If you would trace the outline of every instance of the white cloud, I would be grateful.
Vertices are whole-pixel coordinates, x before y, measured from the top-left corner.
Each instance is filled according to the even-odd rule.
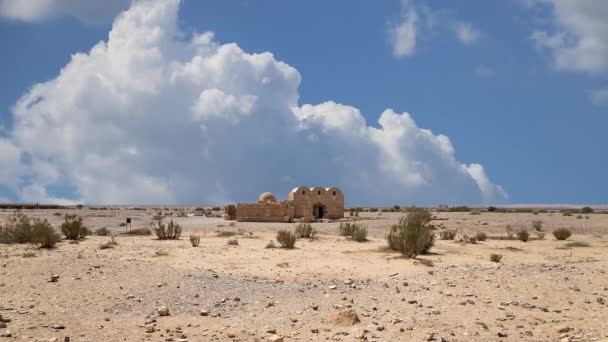
[[[21,168],[21,152],[18,147],[13,144],[10,140],[0,137],[0,184],[3,184],[13,188],[18,185],[18,181],[22,171]]]
[[[608,88],[604,88],[602,89],[598,89],[591,91],[590,95],[591,101],[594,105],[600,106],[604,105],[608,105]]]
[[[477,76],[486,78],[495,76],[496,74],[495,70],[493,68],[486,66],[482,65],[478,65],[474,70],[474,71]]]
[[[357,108],[329,101],[315,105],[299,105],[300,75],[296,69],[278,60],[271,53],[249,54],[235,44],[219,44],[210,33],[199,34],[186,41],[176,25],[180,0],[145,0],[137,3],[116,19],[107,42],[100,42],[87,53],[76,53],[55,79],[35,85],[14,107],[14,123],[7,146],[28,155],[27,171],[23,171],[17,191],[22,201],[72,201],[90,203],[223,203],[229,201],[252,201],[263,191],[273,191],[282,198],[290,188],[299,185],[334,185],[343,188],[350,203],[382,204],[401,203],[475,203],[500,201],[506,197],[501,188],[491,182],[480,164],[466,165],[456,160],[455,151],[448,137],[420,128],[409,114],[387,110],[379,117],[379,127],[370,126]],[[74,189],[74,196],[56,196],[52,190]]]
[[[481,35],[479,31],[474,28],[471,23],[467,22],[455,22],[453,29],[455,33],[458,40],[462,43],[466,45],[470,45],[474,44],[479,40]]]
[[[393,55],[398,58],[410,56],[414,54],[416,46],[417,33],[418,27],[418,13],[415,7],[409,4],[409,2],[403,2],[403,14],[400,22],[390,27],[389,32],[389,37],[393,51]]]
[[[111,19],[121,11],[128,8],[132,0],[26,0],[0,0],[0,16],[15,20],[30,22],[37,22],[49,18],[64,16],[71,16],[87,23],[99,23]]]
[[[547,49],[552,53],[554,64],[558,69],[590,73],[604,73],[608,71],[608,19],[608,1],[586,0],[528,0],[528,6],[534,7],[539,6],[551,14],[552,22],[550,27],[536,30],[531,36],[539,48]]]

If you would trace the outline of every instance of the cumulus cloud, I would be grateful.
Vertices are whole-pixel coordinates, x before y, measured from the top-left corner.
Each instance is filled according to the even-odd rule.
[[[539,48],[546,49],[551,52],[554,64],[558,69],[563,70],[591,73],[604,73],[608,71],[608,19],[608,2],[592,0],[528,0],[527,6],[540,7],[551,15],[551,26],[544,28],[540,28],[532,33],[531,37]]]
[[[297,185],[334,185],[344,189],[349,203],[373,204],[416,203],[479,203],[505,200],[505,192],[491,181],[481,165],[460,163],[455,156],[455,150],[448,137],[419,127],[410,114],[387,110],[382,113],[376,126],[369,125],[358,108],[329,101],[319,104],[300,104],[298,88],[302,77],[297,70],[268,53],[246,53],[236,43],[220,44],[211,33],[202,33],[186,39],[176,24],[180,0],[144,0],[138,2],[116,19],[106,41],[98,43],[87,53],[77,53],[53,80],[35,85],[14,106],[14,124],[5,148],[11,152],[21,176],[17,192],[21,199],[33,200],[79,201],[87,203],[173,203],[184,204],[253,201],[261,191],[272,191],[281,197]],[[58,195],[53,189],[73,189],[72,196]],[[0,175],[0,181],[10,181],[15,175]],[[15,160],[18,154],[28,155],[25,161]]]
[[[457,38],[462,44],[467,45],[471,45],[476,43],[480,39],[481,33],[477,29],[473,28],[472,24],[468,22],[456,22],[453,27],[455,33]]]
[[[132,0],[105,0],[101,1],[91,0],[0,0],[0,16],[11,19],[28,22],[36,22],[50,18],[64,16],[71,16],[87,23],[100,23],[111,19],[121,11],[128,8]]]

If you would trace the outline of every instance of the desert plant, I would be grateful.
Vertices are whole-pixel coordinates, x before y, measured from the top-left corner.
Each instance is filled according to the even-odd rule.
[[[486,233],[482,232],[478,232],[475,237],[477,241],[486,241],[487,237]]]
[[[543,225],[543,221],[538,220],[534,220],[533,222],[532,220],[532,228],[534,229],[538,232],[542,231]]]
[[[266,245],[265,248],[268,249],[272,249],[276,248],[276,246],[273,241],[269,241]]]
[[[501,261],[502,257],[502,255],[493,253],[491,254],[490,255],[490,260],[493,262],[497,263]]]
[[[32,242],[42,248],[53,248],[61,239],[61,237],[50,224],[46,219],[44,220],[34,220],[32,227]]]
[[[352,237],[352,235],[357,225],[356,223],[344,222],[339,224],[339,233],[341,236]]]
[[[413,206],[411,207],[404,208],[403,207],[402,212],[406,213],[409,215],[411,214],[416,215],[417,219],[421,221],[425,225],[431,222],[432,218],[432,213],[427,209]]]
[[[529,239],[529,233],[527,229],[520,229],[517,233],[517,237],[520,241],[527,242]]]
[[[297,237],[296,234],[290,231],[286,230],[279,230],[276,238],[279,243],[283,248],[287,248],[289,249],[294,248],[296,241]]]
[[[91,234],[90,233],[90,230],[84,226],[82,217],[72,214],[66,214],[64,217],[64,221],[60,228],[66,239],[73,240],[77,240]]]
[[[540,240],[544,240],[545,234],[543,231],[536,231],[537,238]]]
[[[477,242],[477,241],[476,237],[469,237],[469,238],[468,242],[472,244],[476,244]]]
[[[118,245],[114,235],[110,235],[110,240],[100,245],[99,248],[103,250],[104,249],[109,249],[114,248],[114,246]]]
[[[159,240],[174,240],[178,239],[181,235],[182,229],[180,225],[176,224],[171,220],[168,224],[164,224],[160,218],[156,223],[152,222],[150,225],[151,229],[155,232]]]
[[[107,236],[111,234],[110,230],[105,227],[101,227],[103,228],[100,228],[95,231],[95,235],[100,236]]]
[[[457,234],[457,232],[456,230],[452,230],[446,229],[447,230],[442,230],[439,234],[441,240],[454,240]]]
[[[234,238],[236,239],[230,239],[227,241],[227,245],[232,246],[238,246],[239,244],[239,243],[238,239]]]
[[[353,241],[362,242],[368,241],[367,240],[368,231],[367,228],[360,225],[357,225],[354,230],[352,236]]]
[[[583,207],[580,212],[584,214],[590,214],[594,212],[593,208],[586,206],[587,207]]]
[[[494,206],[489,206],[487,209],[488,212],[493,212],[497,211],[497,208]]]
[[[152,232],[150,229],[146,228],[135,228],[137,229],[132,229],[126,232],[125,234],[129,235],[144,236],[148,236],[152,234]]]
[[[306,238],[315,239],[317,236],[317,231],[311,224],[307,223],[301,223],[296,226],[295,232],[298,238]]]
[[[559,229],[555,229],[553,232],[554,237],[558,240],[565,240],[569,238],[572,234],[570,230],[565,228],[557,228]]]
[[[563,216],[572,216],[572,212],[569,210],[566,210],[562,211]]]
[[[196,235],[190,235],[189,238],[190,244],[191,242],[192,247],[198,247],[200,243],[200,236]]]
[[[509,225],[507,225],[506,228],[507,239],[512,240],[514,235],[514,231],[512,227]]]
[[[576,241],[572,241],[565,244],[565,247],[569,248],[580,247],[588,247],[592,246],[590,244],[586,242]]]
[[[0,243],[10,244],[15,243],[21,244],[28,243],[32,242],[32,229],[31,220],[26,215],[19,211],[17,211],[8,218],[7,222],[4,227],[0,228]]]
[[[428,253],[434,244],[435,239],[435,235],[428,226],[428,216],[425,212],[415,211],[408,213],[407,217],[401,218],[398,224],[392,226],[390,232],[386,237],[389,248],[393,250],[398,251],[406,257],[413,258],[420,254],[424,254]]]
[[[467,206],[458,206],[454,207],[451,207],[447,210],[450,212],[470,212],[471,210],[471,208]]]

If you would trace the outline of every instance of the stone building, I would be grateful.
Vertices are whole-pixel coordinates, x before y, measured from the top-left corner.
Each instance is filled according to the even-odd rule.
[[[344,196],[341,190],[335,187],[326,188],[318,187],[311,188],[305,187],[299,187],[292,190],[288,195],[288,199],[279,201],[272,193],[266,192],[260,195],[257,203],[244,204],[240,203],[235,206],[229,206],[226,208],[227,218],[243,222],[286,222],[305,221],[307,222],[324,218],[329,219],[338,219],[344,217]]]

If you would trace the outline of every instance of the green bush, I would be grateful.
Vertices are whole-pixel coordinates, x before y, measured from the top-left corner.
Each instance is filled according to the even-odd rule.
[[[307,223],[301,223],[296,226],[295,232],[298,238],[306,238],[315,239],[317,236],[317,231],[311,224]]]
[[[425,212],[417,211],[412,211],[405,217],[401,219],[398,224],[392,226],[390,232],[386,237],[387,242],[390,249],[397,251],[409,258],[413,258],[418,255],[428,253],[434,244],[435,239],[435,235],[428,226],[428,217]]]
[[[486,233],[482,232],[478,232],[475,237],[477,241],[486,241],[487,237]]]
[[[294,248],[297,238],[296,234],[290,231],[286,230],[279,230],[276,238],[279,243],[283,248],[287,248],[290,249]]]
[[[457,232],[456,230],[452,230],[446,229],[447,230],[442,230],[439,234],[441,240],[454,240],[457,234]]]
[[[357,225],[356,223],[344,222],[339,224],[339,233],[341,236],[352,237],[354,231]]]
[[[555,229],[553,232],[554,237],[558,240],[565,240],[569,238],[572,234],[570,230],[565,228],[557,228],[559,229]]]
[[[521,229],[517,232],[517,236],[520,241],[527,242],[529,239],[529,233],[527,229]]]
[[[357,225],[354,230],[352,236],[353,241],[362,242],[368,241],[367,240],[368,231],[367,228],[359,225]]]
[[[82,217],[72,214],[66,214],[64,217],[64,222],[61,226],[61,231],[64,235],[66,239],[73,240],[77,240],[91,234],[90,233],[90,230],[83,225],[83,221]]]
[[[31,220],[25,215],[21,211],[17,211],[8,218],[7,222],[4,227],[0,228],[0,243],[10,244],[15,243],[19,244],[23,244],[32,242],[32,229]]]
[[[487,209],[488,212],[493,212],[497,211],[497,208],[494,206],[489,206]]]
[[[61,240],[61,236],[55,230],[46,219],[44,220],[34,220],[32,227],[32,242],[42,248],[52,248]]]
[[[594,210],[590,207],[586,206],[588,207],[583,207],[580,212],[584,214],[590,214],[594,212]]]
[[[152,222],[150,225],[151,229],[155,232],[159,240],[176,240],[180,238],[182,230],[181,225],[175,224],[172,219],[168,224],[163,223],[161,218],[156,223]]]
[[[403,207],[402,212],[409,214],[407,215],[413,214],[426,225],[427,224],[431,222],[432,218],[432,213],[428,210],[424,208],[421,208],[413,206],[411,207],[404,208]]]
[[[471,210],[471,208],[467,206],[458,206],[454,207],[451,207],[447,210],[450,212],[470,212]]]

